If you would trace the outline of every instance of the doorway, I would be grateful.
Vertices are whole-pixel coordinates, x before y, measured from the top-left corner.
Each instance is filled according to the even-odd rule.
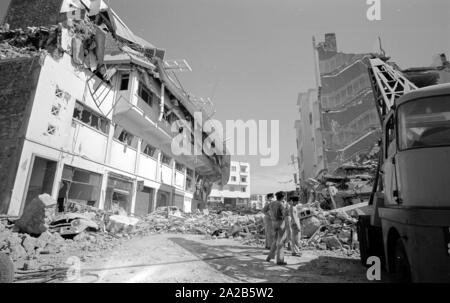
[[[30,177],[28,184],[25,200],[24,208],[35,198],[42,194],[47,194],[51,195],[55,178],[56,170],[57,166],[57,162],[36,156],[33,161],[33,165]]]
[[[153,211],[154,203],[153,204],[154,188],[144,187],[142,191],[138,191],[136,195],[136,197],[135,214],[141,216],[145,216],[152,212]]]

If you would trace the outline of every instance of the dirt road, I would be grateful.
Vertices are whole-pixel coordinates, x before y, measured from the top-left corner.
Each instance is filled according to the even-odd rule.
[[[265,261],[267,250],[243,245],[232,239],[207,239],[203,236],[162,234],[132,239],[125,242],[113,251],[107,253],[100,259],[95,259],[82,264],[82,277],[78,282],[123,282],[127,283],[140,282],[222,282],[226,283],[247,282],[267,282],[271,283],[300,282],[368,282],[366,278],[366,270],[360,264],[359,260],[342,257],[332,256],[330,252],[312,251],[304,251],[302,257],[294,257],[287,253],[286,261],[289,265],[279,266]],[[95,279],[87,273],[97,275],[99,279]]]

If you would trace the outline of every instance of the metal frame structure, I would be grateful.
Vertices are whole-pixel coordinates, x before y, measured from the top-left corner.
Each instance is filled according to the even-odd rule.
[[[396,99],[397,99],[406,93],[417,89],[417,86],[411,82],[400,72],[386,62],[379,58],[368,59],[369,63],[369,67],[368,70],[377,109],[381,124],[383,121],[385,116],[394,105]]]

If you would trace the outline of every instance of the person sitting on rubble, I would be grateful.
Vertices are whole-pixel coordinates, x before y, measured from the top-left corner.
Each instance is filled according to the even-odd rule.
[[[276,201],[272,202],[269,207],[272,221],[272,225],[274,237],[274,241],[272,243],[271,249],[266,261],[269,262],[276,257],[276,265],[284,265],[288,264],[284,260],[284,247],[286,238],[285,221],[286,210],[285,203],[285,192],[278,192],[274,195],[276,196]]]
[[[270,205],[275,199],[274,200],[274,195],[273,193],[269,193],[266,197],[267,202],[266,203],[262,210],[264,217],[265,238],[265,248],[269,250],[271,249],[272,244],[274,236],[273,233],[272,222],[270,212]]]

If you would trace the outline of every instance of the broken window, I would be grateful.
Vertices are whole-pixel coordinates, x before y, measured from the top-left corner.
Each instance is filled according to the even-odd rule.
[[[130,78],[130,75],[128,74],[122,74],[121,78],[120,89],[121,91],[125,91],[128,90]]]
[[[175,165],[177,171],[182,172],[184,172],[184,165],[180,164],[181,163],[176,163],[176,167]]]
[[[148,89],[145,86],[142,82],[139,82],[138,94],[140,98],[150,106],[153,106],[153,93]]]
[[[161,162],[166,165],[170,165],[172,159],[166,155],[164,154],[162,154],[162,157]]]
[[[131,179],[116,174],[110,173],[108,180],[105,203],[105,209],[117,214],[117,213],[124,212],[129,213],[131,210],[131,198],[133,190],[133,185]]]
[[[83,123],[88,125],[105,134],[108,134],[109,130],[109,120],[106,118],[96,113],[85,105],[78,101],[77,101],[74,109],[73,118]]]
[[[148,144],[144,143],[142,145],[142,153],[143,153],[151,157],[154,157],[156,153],[156,148]]]
[[[102,175],[94,173],[89,171],[66,165],[65,164],[63,171],[61,184],[58,197],[58,205],[63,204],[66,202],[74,202],[95,207],[99,207],[99,202],[101,189]]]
[[[131,147],[136,149],[137,147],[139,138],[136,136],[135,136],[126,130],[121,127],[117,125],[115,129],[114,138],[123,143]]]

